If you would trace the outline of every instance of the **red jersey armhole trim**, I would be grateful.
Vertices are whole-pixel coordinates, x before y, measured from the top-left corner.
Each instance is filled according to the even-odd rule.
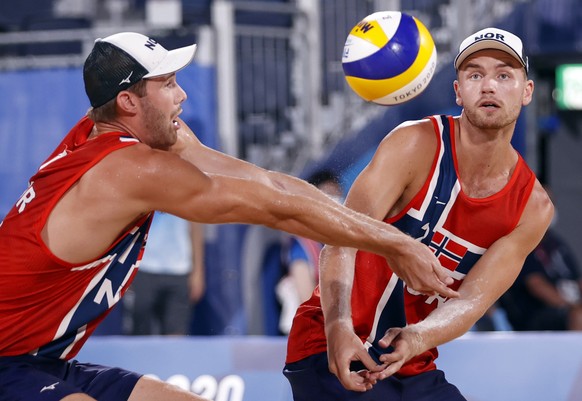
[[[386,219],[384,221],[389,224],[400,219],[411,209],[413,204],[419,199],[423,199],[427,192],[432,178],[434,174],[438,161],[440,152],[443,145],[440,136],[441,134],[439,130],[438,123],[433,115],[428,117],[428,118],[432,123],[437,142],[437,145],[430,171],[422,187],[409,203],[396,215]]]
[[[517,227],[525,209],[528,203],[534,188],[536,180],[537,179],[534,173],[528,168],[529,175],[529,180],[526,187],[524,195],[525,202],[523,202],[519,211],[516,215],[513,224],[513,228]],[[525,161],[518,152],[519,159],[518,164],[522,165],[521,168],[524,169],[528,166]],[[515,176],[515,171],[514,174]]]

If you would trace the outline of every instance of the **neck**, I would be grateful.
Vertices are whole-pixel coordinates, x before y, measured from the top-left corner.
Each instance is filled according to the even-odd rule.
[[[460,178],[463,191],[469,196],[479,198],[490,196],[503,188],[510,179],[517,162],[517,153],[511,145],[514,124],[510,127],[506,127],[499,129],[481,129],[472,125],[461,116],[456,124],[455,137],[456,153]]]
[[[96,137],[103,134],[110,132],[122,132],[127,133],[133,137],[139,140],[139,139],[128,126],[119,121],[113,122],[99,122],[95,124],[89,137],[90,138]]]

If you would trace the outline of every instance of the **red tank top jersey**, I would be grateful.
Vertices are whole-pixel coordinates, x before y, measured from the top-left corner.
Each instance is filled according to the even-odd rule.
[[[455,281],[452,288],[457,289],[468,272],[485,252],[496,240],[509,233],[516,227],[531,193],[536,178],[520,155],[509,182],[501,191],[489,197],[480,199],[470,198],[463,193],[459,182],[454,140],[454,122],[451,116],[432,116],[432,121],[438,141],[437,149],[431,170],[423,187],[408,205],[396,216],[385,221],[429,246],[443,266],[449,269]],[[388,266],[384,258],[368,252],[357,251],[354,281],[352,293],[352,316],[355,332],[366,346],[371,356],[376,359],[381,353],[390,352],[379,346],[378,342],[389,327],[399,327],[418,322],[425,318],[446,299],[438,296],[423,296],[406,287]],[[311,298],[298,308],[288,341],[287,363],[292,363],[312,355],[326,351],[323,314],[321,308],[319,287],[315,289]],[[401,376],[409,376],[437,368],[434,362],[438,355],[436,348],[412,358],[397,374]]]
[[[52,254],[41,238],[41,232],[53,207],[68,189],[87,171],[111,152],[138,143],[136,139],[119,132],[106,133],[88,141],[94,123],[85,117],[74,127],[31,179],[28,188],[0,224],[0,356],[32,354],[68,359],[74,357],[99,323],[107,314],[124,293],[132,279],[142,255],[151,215],[145,216],[131,229],[121,235],[117,240],[100,258],[80,264],[67,263]]]

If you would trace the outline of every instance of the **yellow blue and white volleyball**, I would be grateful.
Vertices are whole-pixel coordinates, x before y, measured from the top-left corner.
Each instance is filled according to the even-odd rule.
[[[342,64],[346,80],[353,91],[365,100],[382,105],[397,105],[413,99],[426,89],[434,74],[437,62],[437,51],[432,37],[428,29],[416,18],[405,13],[394,11],[382,11],[369,15],[357,24],[350,32],[345,43],[342,59]]]

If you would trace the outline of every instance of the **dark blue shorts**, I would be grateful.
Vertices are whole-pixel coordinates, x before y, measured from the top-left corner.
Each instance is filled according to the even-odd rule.
[[[466,401],[458,389],[447,381],[443,372],[439,370],[430,371],[415,376],[402,378],[390,377],[378,382],[372,389],[362,393],[346,390],[335,376],[328,370],[327,353],[320,353],[291,364],[287,364],[283,372],[291,384],[294,401],[422,401]]]
[[[127,400],[141,375],[136,373],[117,368],[112,368],[93,364],[81,363],[74,360],[67,361],[30,355],[22,355],[20,356],[0,357],[0,401],[57,401],[70,394],[81,393],[87,394],[100,401],[118,401]]]

